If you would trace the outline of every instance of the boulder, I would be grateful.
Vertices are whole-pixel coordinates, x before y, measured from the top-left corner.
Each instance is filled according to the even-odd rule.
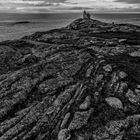
[[[83,112],[76,112],[74,115],[73,119],[70,124],[68,128],[70,129],[68,130],[77,130],[81,128],[85,125],[87,124],[88,120],[93,112],[93,109],[90,109],[90,110]]]
[[[136,104],[140,104],[140,94],[134,93],[135,92],[129,89],[126,94],[126,97],[131,103]]]
[[[60,130],[60,131],[58,135],[58,140],[70,140],[71,136],[70,131],[67,129],[64,129]]]
[[[119,74],[119,76],[122,80],[123,79],[127,77],[127,74],[124,72],[122,70]]]
[[[86,110],[88,107],[89,109],[89,107],[91,103],[91,96],[87,96],[85,99],[85,101],[81,104],[79,108],[83,110]]]
[[[64,118],[61,124],[61,127],[62,129],[65,128],[66,125],[71,115],[70,113],[67,113]]]
[[[120,134],[121,130],[121,129],[126,128],[127,128],[128,124],[126,120],[119,120],[117,121],[112,121],[108,123],[107,124],[105,127],[109,134],[116,136],[116,135]]]
[[[112,70],[112,66],[108,64],[109,65],[107,65],[102,68],[107,72],[111,72]]]
[[[115,97],[109,97],[104,100],[112,107],[116,109],[123,109],[123,105],[121,101],[119,101],[121,100]]]

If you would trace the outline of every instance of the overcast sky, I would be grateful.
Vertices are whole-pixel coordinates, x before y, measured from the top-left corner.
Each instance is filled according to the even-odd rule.
[[[103,12],[140,12],[140,0],[0,0],[0,12],[26,12],[30,13],[35,12],[41,12],[45,13],[52,12],[73,12],[80,11],[84,9],[86,9],[89,11],[98,12],[102,13]]]

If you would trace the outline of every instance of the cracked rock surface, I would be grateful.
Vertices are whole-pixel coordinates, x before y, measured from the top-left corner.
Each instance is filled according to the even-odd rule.
[[[138,26],[126,24],[113,24],[105,23],[91,19],[77,19],[66,27],[45,32],[38,32],[28,36],[26,36],[18,40],[0,42],[0,140],[140,140],[140,54],[140,27]]]

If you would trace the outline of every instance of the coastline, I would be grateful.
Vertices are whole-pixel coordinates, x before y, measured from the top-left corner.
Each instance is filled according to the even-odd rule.
[[[140,33],[140,26],[129,24],[124,24],[106,23],[89,18],[80,18],[75,20],[65,27],[44,32],[37,32],[28,36],[25,36],[20,39],[0,42],[0,102],[1,106],[0,115],[0,140],[52,140],[71,140],[93,139],[100,140],[107,139],[122,140],[124,137],[126,140],[140,138],[139,122],[140,118]]]
[[[1,19],[0,26],[0,32],[2,32],[2,36],[0,37],[0,41],[16,39],[22,38],[21,37],[29,35],[35,32],[43,31],[47,31],[53,29],[63,27],[68,24],[75,19],[76,19],[82,16],[81,15],[80,13],[69,13],[61,14],[63,13],[53,14],[54,13],[50,14],[23,14],[19,13],[21,14],[9,14],[3,15],[5,14],[0,14],[0,21]],[[119,13],[107,14],[109,13],[103,14],[91,13],[92,18],[101,21],[105,22],[110,23],[114,22],[115,24],[128,23],[134,24],[140,26],[140,14],[118,14]],[[13,24],[16,23],[21,22],[25,22],[26,21],[31,23],[25,24]]]

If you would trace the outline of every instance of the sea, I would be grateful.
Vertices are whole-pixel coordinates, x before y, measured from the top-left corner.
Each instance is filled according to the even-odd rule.
[[[64,27],[66,26],[76,19],[82,17],[82,13],[40,13],[36,14],[22,13],[0,13],[0,41],[18,39],[24,36],[32,34],[38,31],[47,31],[52,29]],[[91,13],[91,17],[94,19],[102,21],[112,23],[110,22],[119,23],[126,23],[138,25],[140,26],[140,13],[116,13],[105,13],[101,14]]]

